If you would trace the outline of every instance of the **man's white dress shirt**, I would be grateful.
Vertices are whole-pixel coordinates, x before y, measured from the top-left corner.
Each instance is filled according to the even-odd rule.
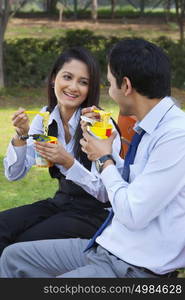
[[[185,113],[176,106],[170,97],[165,97],[147,114],[141,122],[136,123],[135,128],[136,132],[142,129],[146,131],[138,147],[135,159],[134,164],[130,166],[130,174],[129,183],[125,182],[121,176],[124,161],[122,161],[122,166],[118,167],[111,165],[105,168],[101,174],[102,181],[107,191],[114,212],[114,216],[111,223],[96,240],[97,243],[119,258],[133,265],[144,267],[158,274],[163,274],[185,266],[185,155]],[[74,174],[70,173],[69,179],[74,179]],[[77,183],[84,180],[86,178],[79,178]]]

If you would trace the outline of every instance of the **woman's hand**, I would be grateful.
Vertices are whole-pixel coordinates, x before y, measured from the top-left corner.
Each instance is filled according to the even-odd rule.
[[[43,157],[49,161],[55,164],[59,164],[68,169],[74,164],[74,157],[65,150],[63,146],[59,143],[55,144],[42,142],[35,142],[36,149],[40,154]]]
[[[15,112],[12,118],[12,123],[14,127],[15,127],[18,134],[21,135],[28,135],[29,127],[29,119],[27,115],[27,114],[24,113],[25,109],[24,108],[20,108],[17,112]]]
[[[80,140],[80,143],[82,147],[82,151],[86,153],[89,160],[94,161],[101,157],[102,156],[113,153],[112,152],[112,144],[117,134],[116,131],[113,131],[113,132],[109,138],[101,140],[94,137],[90,135],[87,131],[83,131],[83,139]]]

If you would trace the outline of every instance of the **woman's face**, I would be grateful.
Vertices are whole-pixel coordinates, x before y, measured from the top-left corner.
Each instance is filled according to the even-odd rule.
[[[59,107],[63,107],[74,110],[78,107],[84,102],[87,97],[89,88],[89,74],[88,69],[86,64],[79,60],[73,59],[69,62],[65,63],[57,74],[54,84],[55,93],[58,101]]]

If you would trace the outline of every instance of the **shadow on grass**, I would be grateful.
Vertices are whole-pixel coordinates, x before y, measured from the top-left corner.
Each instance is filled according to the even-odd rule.
[[[0,180],[1,184],[0,195],[0,210],[2,210],[22,205],[30,203],[50,197],[52,197],[57,189],[57,181],[53,179],[49,176],[48,169],[38,168],[33,166],[29,172],[24,178],[17,181],[8,181],[4,174],[3,159],[1,155],[0,160]]]

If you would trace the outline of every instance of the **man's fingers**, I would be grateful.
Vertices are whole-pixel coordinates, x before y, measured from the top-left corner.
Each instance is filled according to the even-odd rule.
[[[117,132],[115,131],[114,130],[109,138],[109,141],[110,139],[113,143],[113,141],[117,135]]]
[[[92,135],[87,132],[89,131],[84,131],[83,134],[83,138],[87,141],[85,142],[90,141],[93,139]],[[94,137],[94,139],[95,139],[95,138]]]
[[[91,113],[87,113],[83,115],[81,115],[81,120],[87,122],[85,123],[90,123],[88,124],[93,125],[95,122],[100,121],[100,114],[96,112],[89,112]]]
[[[84,139],[80,139],[81,150],[85,153],[87,153],[86,149],[85,148],[85,147],[87,143]]]
[[[87,122],[86,122],[82,120],[81,119],[80,123],[82,131],[85,132],[87,129],[87,124],[88,126]]]
[[[82,116],[83,115],[92,111],[92,108],[90,107],[85,107],[87,108],[83,108],[81,112]]]
[[[82,147],[81,146],[81,150],[85,153],[87,154],[87,151]]]
[[[94,106],[83,108],[81,112],[82,115],[89,113],[96,109],[99,109],[97,107],[93,105]]]
[[[80,138],[80,145],[84,148],[86,146],[87,142],[82,138],[81,140]]]

